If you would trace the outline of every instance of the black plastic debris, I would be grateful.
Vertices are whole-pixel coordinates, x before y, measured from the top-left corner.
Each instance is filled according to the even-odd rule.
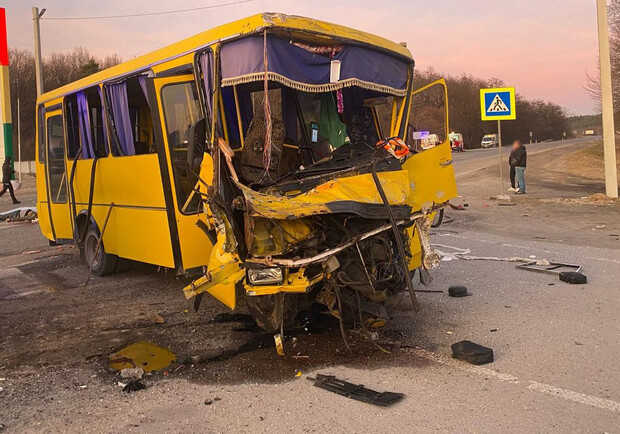
[[[469,295],[467,287],[462,285],[453,285],[448,288],[448,293],[450,297],[465,297]]]
[[[465,340],[456,343],[451,346],[452,352],[452,357],[461,360],[468,362],[475,365],[481,365],[493,362],[494,360],[493,350],[470,341]]]
[[[559,279],[564,282],[571,284],[586,284],[587,282],[587,277],[584,275],[580,273],[574,272],[562,272],[560,273],[559,274]]]
[[[146,389],[146,385],[140,380],[133,380],[128,383],[123,387],[122,391],[128,393]]]
[[[393,405],[403,399],[405,395],[400,393],[388,392],[381,393],[364,387],[363,385],[357,385],[338,379],[334,376],[317,374],[316,378],[308,378],[314,381],[314,386],[321,388],[352,399],[385,407]]]

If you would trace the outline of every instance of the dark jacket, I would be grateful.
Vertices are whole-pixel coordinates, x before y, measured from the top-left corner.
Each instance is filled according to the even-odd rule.
[[[16,172],[11,168],[11,167],[9,162],[5,160],[5,161],[2,166],[2,182],[5,183],[9,183],[11,180],[12,175]]]
[[[527,167],[527,152],[525,146],[522,146],[517,149],[512,151],[509,158],[509,165],[516,167]]]

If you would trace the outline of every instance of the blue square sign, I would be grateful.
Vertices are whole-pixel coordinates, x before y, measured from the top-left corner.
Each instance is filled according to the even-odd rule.
[[[481,89],[480,93],[481,109],[481,114],[482,120],[516,120],[516,103],[515,88],[496,88],[494,89]]]

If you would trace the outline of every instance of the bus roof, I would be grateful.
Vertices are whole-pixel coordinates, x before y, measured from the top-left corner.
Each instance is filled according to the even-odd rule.
[[[321,36],[368,45],[413,61],[411,53],[406,47],[379,36],[374,35],[350,28],[314,19],[277,13],[261,13],[243,19],[216,27],[152,52],[122,63],[45,93],[38,98],[37,103],[43,103],[73,92],[138,71],[145,70],[151,67],[182,56],[221,41],[245,35],[254,34],[268,28],[285,31],[317,37],[317,42],[320,42]]]

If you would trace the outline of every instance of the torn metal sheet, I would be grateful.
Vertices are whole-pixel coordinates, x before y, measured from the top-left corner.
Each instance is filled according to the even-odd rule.
[[[371,174],[363,174],[334,179],[321,184],[307,192],[295,195],[286,195],[258,192],[240,183],[236,183],[243,193],[251,216],[273,219],[285,219],[300,218],[315,215],[347,211],[358,214],[365,214],[380,211],[383,207],[383,203],[377,190]],[[407,170],[378,173],[378,175],[389,202],[393,206],[401,205],[408,214],[411,210],[408,204],[410,191]],[[364,205],[377,205],[374,207],[365,209]]]
[[[562,272],[570,272],[581,273],[583,266],[579,265],[570,264],[557,262],[546,261],[542,262],[540,261],[533,261],[518,265],[515,267],[518,269],[542,273],[553,274],[559,275]]]

